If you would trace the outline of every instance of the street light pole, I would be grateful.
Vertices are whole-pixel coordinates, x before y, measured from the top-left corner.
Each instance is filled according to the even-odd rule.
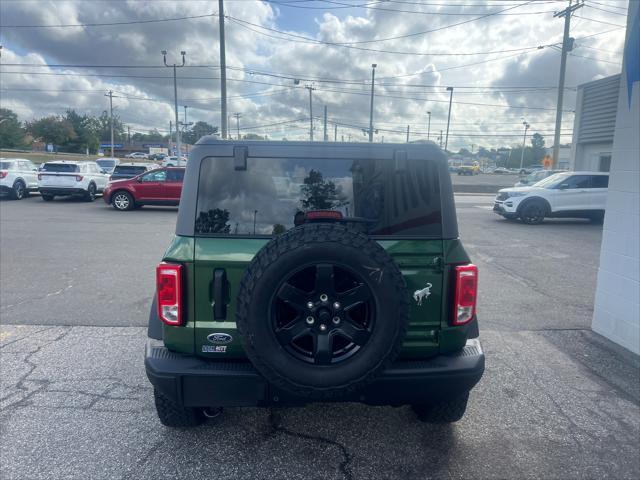
[[[427,112],[428,116],[428,125],[427,140],[430,140],[430,129],[431,115],[431,111],[429,111]]]
[[[524,133],[523,140],[523,144],[522,148],[520,166],[520,170],[522,170],[523,166],[524,153],[525,149],[527,131],[530,126],[526,121],[522,122],[525,128]]]
[[[447,125],[445,144],[445,152],[447,151],[448,145],[448,141],[450,122],[452,106],[453,87],[446,87],[447,91],[450,91],[450,96],[449,109]]]
[[[184,67],[185,63],[185,58],[186,52],[181,50],[182,64],[180,65],[173,64],[174,90],[174,105],[175,113],[176,135],[177,162],[177,166],[181,166],[181,141],[179,124],[178,113],[178,107],[177,84],[177,67]],[[162,51],[164,66],[169,67],[172,65],[167,64],[166,58],[167,50]]]
[[[237,134],[237,139],[240,140],[240,133],[239,120],[241,116],[241,113],[235,113],[232,115],[236,118]]]
[[[375,70],[378,65],[374,63],[372,66],[372,76],[371,87],[370,110],[369,134],[369,142],[372,143],[373,141],[373,120],[374,98],[374,94],[375,74]]]

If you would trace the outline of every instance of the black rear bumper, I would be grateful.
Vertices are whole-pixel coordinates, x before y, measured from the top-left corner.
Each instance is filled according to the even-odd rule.
[[[51,187],[40,187],[38,191],[42,194],[56,195],[63,196],[76,195],[83,194],[87,193],[87,190],[80,188]]]
[[[301,405],[309,401],[269,385],[249,362],[211,361],[172,352],[165,348],[161,341],[148,339],[145,352],[145,366],[147,375],[152,384],[167,397],[179,404],[191,407]],[[340,397],[338,401],[350,401],[376,405],[390,405],[421,404],[448,399],[469,392],[480,379],[484,371],[485,358],[479,339],[470,339],[462,350],[453,355],[439,356],[427,360],[399,361],[395,363],[379,377],[363,389],[347,397]]]

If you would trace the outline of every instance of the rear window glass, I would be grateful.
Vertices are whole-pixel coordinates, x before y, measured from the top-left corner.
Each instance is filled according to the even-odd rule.
[[[131,175],[135,176],[145,172],[147,167],[141,166],[131,166],[119,165],[115,167],[113,174]]]
[[[15,163],[14,162],[4,161],[0,161],[0,169],[9,170],[13,169],[15,167]]]
[[[96,163],[101,167],[106,167],[110,168],[114,166],[115,166],[115,160],[96,160]]]
[[[195,225],[196,235],[272,235],[281,233],[301,223],[307,211],[328,210],[341,212],[344,221],[370,235],[379,236],[441,236],[441,207],[437,165],[425,160],[409,160],[398,170],[394,160],[373,160],[248,158],[246,171],[235,171],[233,159],[208,157],[201,164]]]
[[[79,166],[75,164],[65,164],[51,163],[47,163],[43,165],[42,171],[48,172],[71,173],[79,171]]]

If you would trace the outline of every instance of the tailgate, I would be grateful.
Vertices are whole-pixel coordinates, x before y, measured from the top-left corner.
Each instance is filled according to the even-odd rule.
[[[235,300],[244,270],[255,255],[269,240],[266,239],[218,238],[201,238],[195,238],[194,286],[195,318],[195,354],[219,358],[222,352],[225,358],[245,358],[236,330],[235,321]],[[423,357],[437,354],[441,314],[442,282],[443,274],[440,267],[442,252],[442,240],[395,240],[379,242],[391,255],[398,264],[407,283],[407,294],[410,298],[410,325],[401,354],[402,358]],[[214,319],[213,301],[216,282],[215,271],[224,272],[229,285],[228,297],[229,301],[224,318]],[[206,337],[213,333],[223,333],[233,337],[229,344],[213,345]],[[417,296],[421,304],[413,298],[414,292],[421,292]],[[217,351],[210,351],[217,346],[225,347]]]
[[[47,172],[40,172],[40,187],[60,187],[64,188],[66,187],[71,188],[76,186],[76,173],[69,173]]]

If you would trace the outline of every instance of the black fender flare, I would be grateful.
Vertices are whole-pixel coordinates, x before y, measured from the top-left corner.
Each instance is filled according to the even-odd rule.
[[[551,213],[551,207],[548,201],[541,197],[531,197],[524,200],[519,204],[517,210],[517,214],[520,215],[523,209],[528,205],[532,203],[540,203],[544,206],[546,211],[545,214],[547,215]]]

